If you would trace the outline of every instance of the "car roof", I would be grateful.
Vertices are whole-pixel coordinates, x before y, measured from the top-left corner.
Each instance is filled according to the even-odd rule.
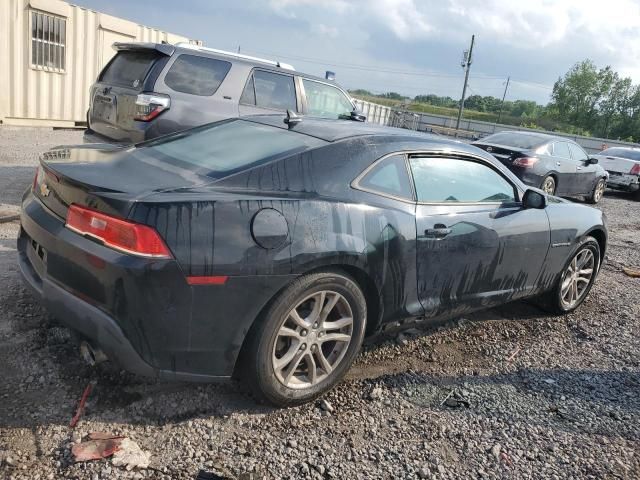
[[[367,136],[372,137],[397,137],[397,142],[406,141],[429,144],[430,147],[449,148],[474,154],[493,159],[493,157],[482,150],[463,142],[428,133],[349,120],[341,120],[307,117],[301,117],[301,121],[293,126],[289,130],[315,137],[328,142],[336,142],[352,138]],[[282,115],[252,115],[239,118],[242,120],[249,121],[284,129],[289,129]]]

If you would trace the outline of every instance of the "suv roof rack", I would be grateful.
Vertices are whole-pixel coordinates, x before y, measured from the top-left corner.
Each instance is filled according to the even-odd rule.
[[[268,64],[285,69],[295,71],[295,69],[292,65],[280,62],[242,54],[211,48],[200,46],[185,42],[177,42],[175,46],[194,50],[210,52],[238,58]]]

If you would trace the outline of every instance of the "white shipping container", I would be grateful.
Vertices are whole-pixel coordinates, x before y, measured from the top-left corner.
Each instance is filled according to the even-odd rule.
[[[0,0],[0,123],[15,125],[72,127],[84,124],[89,103],[89,87],[96,79],[99,72],[115,53],[112,47],[113,42],[129,42],[138,41],[158,43],[197,42],[184,37],[67,3],[61,0]]]

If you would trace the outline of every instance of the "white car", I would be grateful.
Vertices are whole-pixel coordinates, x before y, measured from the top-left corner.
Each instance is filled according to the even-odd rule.
[[[598,154],[592,156],[599,159],[599,163],[609,174],[609,178],[607,182],[607,187],[630,192],[640,192],[640,148],[622,147],[612,147],[604,150]]]

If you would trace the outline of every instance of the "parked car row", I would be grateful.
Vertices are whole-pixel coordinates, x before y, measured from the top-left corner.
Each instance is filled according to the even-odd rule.
[[[134,373],[171,379],[210,380],[238,375],[246,379],[259,397],[282,407],[309,401],[329,390],[343,377],[357,355],[364,337],[403,319],[433,323],[526,297],[560,314],[574,310],[585,300],[598,274],[608,244],[603,212],[555,196],[582,196],[597,204],[616,168],[630,169],[619,184],[633,186],[636,167],[620,160],[628,151],[589,156],[578,144],[564,138],[527,132],[499,132],[471,145],[433,135],[365,124],[347,93],[331,81],[302,74],[281,63],[186,45],[116,44],[118,51],[91,89],[87,139],[97,137],[109,143],[56,148],[43,155],[32,186],[23,196],[18,265],[27,284],[55,316],[82,335],[88,358],[109,358]]]

